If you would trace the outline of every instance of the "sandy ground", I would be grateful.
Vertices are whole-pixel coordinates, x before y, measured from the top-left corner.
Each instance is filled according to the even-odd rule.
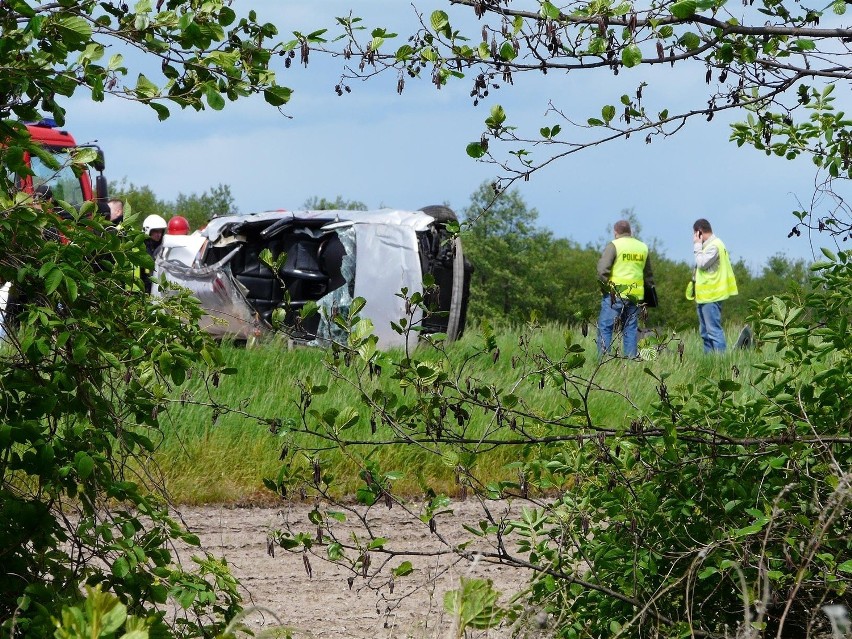
[[[398,505],[391,509],[375,506],[368,511],[359,506],[356,513],[366,516],[376,535],[394,537],[396,549],[425,553],[416,557],[394,557],[374,576],[386,557],[378,553],[372,553],[368,579],[314,556],[291,553],[277,547],[271,556],[268,547],[269,532],[291,524],[292,529],[315,533],[316,527],[307,520],[312,504],[297,503],[281,508],[230,508],[218,506],[180,509],[181,515],[192,531],[200,536],[204,548],[216,556],[224,557],[245,588],[245,607],[254,610],[246,619],[251,627],[274,636],[287,636],[274,628],[288,627],[293,637],[338,638],[454,638],[453,620],[443,610],[443,592],[458,588],[461,577],[478,577],[492,580],[496,589],[503,593],[498,603],[505,603],[510,595],[521,588],[527,576],[523,571],[482,561],[462,561],[453,553],[434,555],[447,547],[438,540],[440,536],[453,545],[472,537],[460,524],[479,521],[482,512],[477,501],[453,503],[453,513],[436,517],[436,534]],[[388,569],[407,559],[411,561],[416,570],[409,576],[395,579],[392,592]],[[515,635],[540,636],[544,631],[519,633],[504,627],[476,633],[472,636],[500,638]],[[340,538],[351,542],[353,513],[348,513],[347,530]],[[498,517],[506,511],[506,505],[499,505],[491,511]],[[315,548],[317,555],[324,556],[325,546]]]

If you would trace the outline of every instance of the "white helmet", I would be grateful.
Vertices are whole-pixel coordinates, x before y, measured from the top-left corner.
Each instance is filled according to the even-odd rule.
[[[142,228],[144,233],[147,235],[154,230],[166,230],[168,225],[165,219],[159,215],[154,214],[146,217],[143,222]]]

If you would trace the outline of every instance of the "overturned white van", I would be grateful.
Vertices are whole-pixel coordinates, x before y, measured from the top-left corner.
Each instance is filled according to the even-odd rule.
[[[162,277],[195,293],[207,314],[201,326],[213,334],[243,339],[273,331],[273,316],[280,319],[288,334],[298,342],[323,344],[340,336],[338,327],[330,320],[338,313],[346,313],[355,297],[367,300],[361,316],[371,319],[381,348],[403,345],[406,339],[391,327],[409,314],[400,292],[423,292],[424,275],[431,275],[438,288],[425,297],[430,312],[415,311],[410,320],[427,333],[444,332],[450,340],[457,338],[464,330],[472,267],[464,258],[460,240],[447,230],[447,222],[456,220],[454,212],[444,206],[432,206],[416,211],[384,209],[373,211],[274,211],[214,218],[204,230],[188,236],[167,236],[158,258],[154,281]],[[276,273],[259,257],[267,248],[278,267]],[[304,319],[300,312],[310,302],[317,304],[318,312]],[[168,288],[154,287],[154,294],[167,294]]]

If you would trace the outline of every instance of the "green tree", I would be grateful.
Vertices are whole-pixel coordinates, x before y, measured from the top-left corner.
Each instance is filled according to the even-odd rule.
[[[118,182],[110,182],[110,197],[117,198],[128,204],[138,219],[137,226],[141,226],[142,221],[146,215],[156,214],[168,219],[175,215],[181,215],[187,219],[192,229],[202,228],[214,217],[221,215],[231,215],[239,213],[229,185],[220,184],[199,194],[194,193],[188,194],[179,193],[175,201],[160,199],[148,185],[137,186],[127,182],[125,178]]]
[[[314,196],[306,200],[302,205],[305,210],[357,210],[364,211],[368,210],[367,205],[362,202],[353,200],[345,200],[342,196],[338,195],[334,200],[330,200],[323,197]]]
[[[181,215],[187,219],[191,229],[197,229],[206,225],[213,217],[237,214],[239,210],[233,197],[229,185],[220,184],[199,195],[194,194],[186,195],[179,193],[174,203],[169,204],[171,215]]]
[[[198,303],[181,290],[155,304],[140,292],[133,271],[152,266],[139,232],[115,232],[89,202],[78,210],[59,201],[60,218],[17,190],[10,176],[31,174],[25,158],[36,154],[58,171],[59,161],[32,143],[20,121],[52,116],[62,125],[65,114],[59,100],[85,94],[98,103],[110,94],[150,106],[164,120],[170,107],[219,109],[242,96],[261,93],[273,107],[287,102],[291,90],[277,84],[268,62],[285,47],[267,48],[264,43],[277,34],[273,24],[258,22],[254,11],[239,19],[226,0],[143,2],[132,5],[87,0],[46,5],[17,0],[0,3],[0,228],[0,281],[12,282],[16,305],[10,309],[12,329],[0,348],[0,543],[0,625],[4,636],[53,637],[61,618],[65,633],[75,634],[96,611],[110,608],[102,633],[138,636],[146,626],[153,636],[216,636],[240,608],[240,597],[225,563],[199,553],[191,566],[178,566],[172,548],[178,540],[197,546],[198,540],[172,518],[150,457],[161,436],[159,428],[176,391],[191,374],[215,385],[225,371],[220,351],[196,326],[201,313]],[[77,172],[96,159],[92,148],[73,149],[69,160]],[[141,202],[158,203],[149,190],[133,189]],[[85,613],[81,601],[86,585],[91,588]]]
[[[541,319],[542,311],[548,306],[549,292],[547,288],[557,283],[556,274],[547,268],[546,257],[552,245],[551,232],[536,228],[537,210],[528,208],[518,191],[504,193],[495,198],[489,183],[483,183],[471,197],[471,202],[463,212],[466,229],[462,235],[466,257],[475,265],[471,288],[469,311],[472,318],[493,321],[526,322],[534,312]]]
[[[155,214],[168,218],[169,203],[159,199],[152,189],[146,185],[137,186],[132,183],[128,183],[125,178],[118,182],[110,182],[109,187],[110,197],[122,200],[129,211],[138,217],[137,227],[141,227],[141,223],[145,216]]]

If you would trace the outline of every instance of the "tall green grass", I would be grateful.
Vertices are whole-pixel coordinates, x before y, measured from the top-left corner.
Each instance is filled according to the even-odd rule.
[[[172,497],[180,503],[259,502],[273,497],[263,486],[263,478],[275,478],[282,465],[279,457],[288,436],[304,446],[312,444],[304,436],[294,436],[287,426],[289,420],[300,420],[297,405],[300,393],[297,379],[329,385],[329,393],[316,397],[311,408],[359,409],[361,421],[346,434],[351,439],[372,440],[369,418],[355,389],[333,378],[323,363],[325,351],[313,348],[288,349],[278,341],[247,348],[224,344],[225,359],[239,372],[223,379],[219,387],[209,389],[216,404],[237,410],[229,412],[195,402],[206,398],[205,389],[190,381],[183,391],[185,403],[176,398],[163,427],[163,442],[154,456]],[[720,355],[705,355],[695,332],[680,336],[646,362],[598,358],[592,334],[583,338],[578,331],[551,324],[528,334],[511,328],[498,334],[499,358],[479,357],[466,366],[465,373],[486,384],[494,384],[508,392],[509,387],[533,409],[549,414],[567,413],[566,403],[559,390],[548,383],[541,387],[541,374],[522,375],[530,369],[514,365],[521,354],[522,335],[528,352],[559,359],[565,352],[566,338],[583,346],[587,362],[575,373],[596,388],[589,396],[588,411],[594,425],[621,428],[650,407],[658,394],[659,378],[665,376],[669,388],[736,375],[745,387],[756,373],[751,365],[765,358],[761,352],[737,350]],[[367,454],[385,470],[404,470],[405,478],[395,487],[414,495],[420,490],[422,476],[449,494],[457,491],[453,458],[429,454],[415,445],[360,447],[358,453]],[[485,482],[512,477],[505,464],[536,453],[535,448],[522,450],[515,446],[500,446],[479,457],[473,471],[477,481]],[[358,482],[354,464],[339,449],[318,452],[323,471],[345,479],[338,490],[353,492]],[[447,348],[455,368],[481,345],[484,337],[475,329]],[[471,431],[480,435],[494,428],[493,415],[475,414],[471,421]],[[251,415],[280,420],[284,427],[277,435]],[[375,383],[391,390],[395,382],[386,370]],[[438,357],[426,347],[420,348],[417,357]],[[580,415],[565,420],[575,426],[583,423]],[[676,347],[680,339],[684,345],[682,357]],[[379,430],[377,437],[389,435]]]

